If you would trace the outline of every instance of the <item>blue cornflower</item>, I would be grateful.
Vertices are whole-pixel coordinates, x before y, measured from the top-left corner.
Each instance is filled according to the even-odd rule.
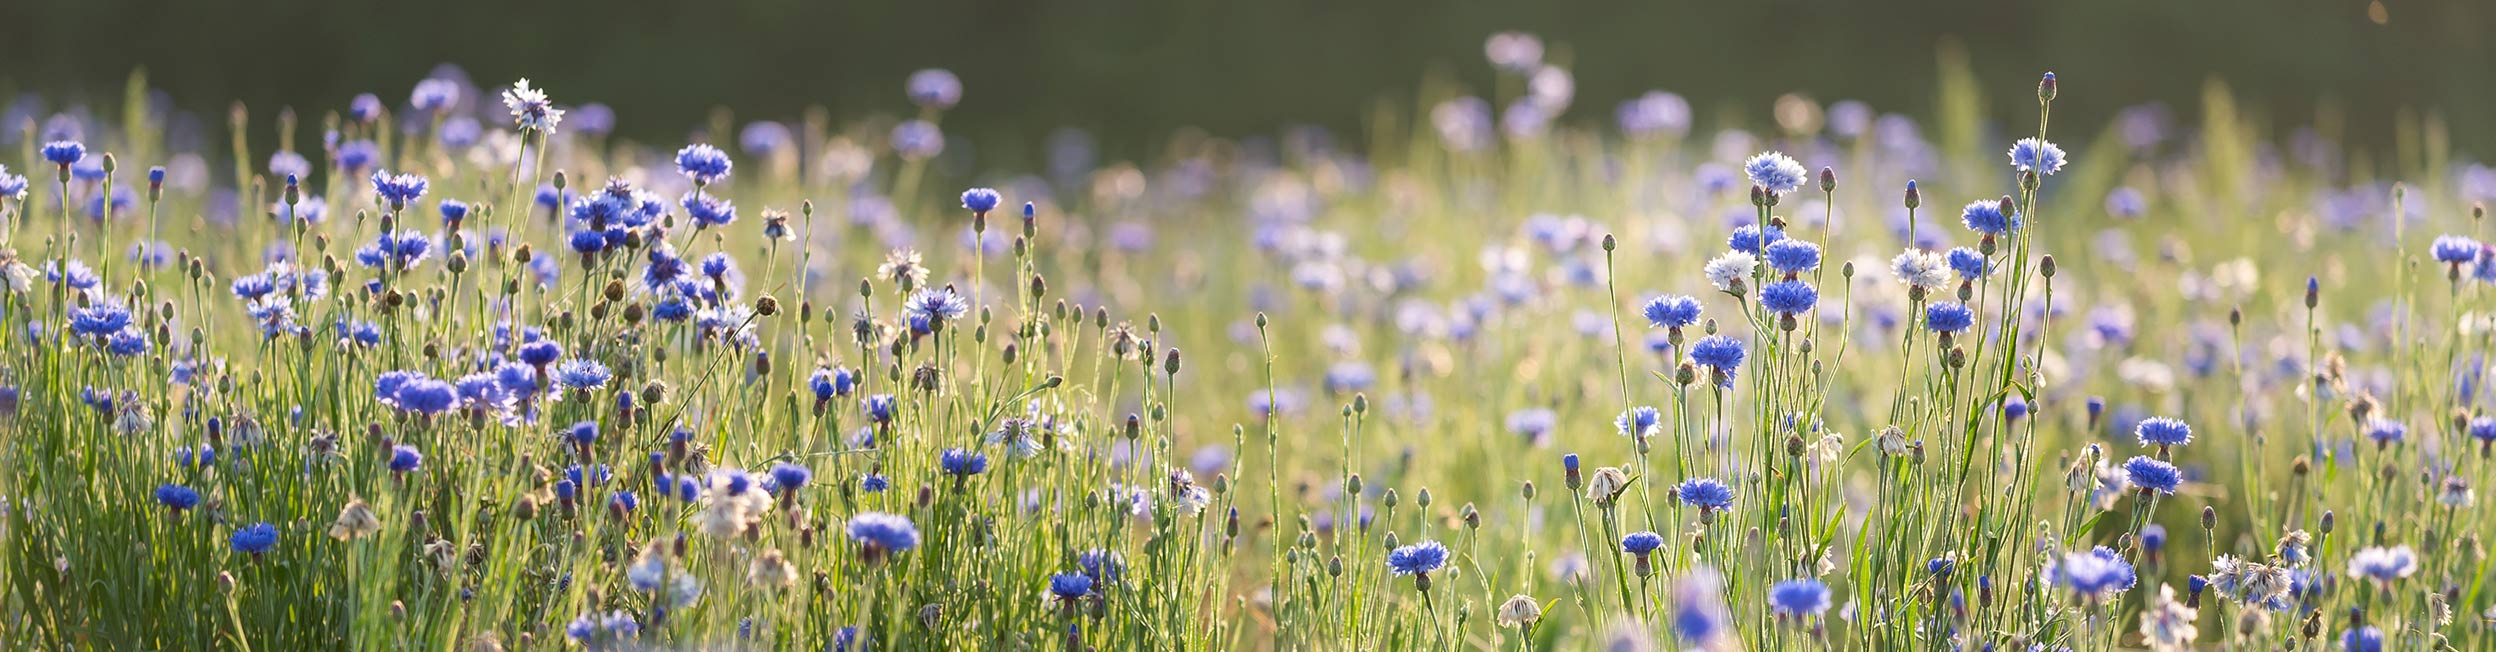
[[[85,308],[73,308],[70,312],[69,325],[74,333],[81,336],[100,337],[119,332],[133,323],[133,317],[129,310],[118,302],[102,301]]]
[[[411,107],[420,112],[441,113],[448,111],[458,102],[461,94],[461,86],[453,80],[438,78],[428,78],[418,82],[411,91],[410,100]]]
[[[2468,435],[2485,443],[2496,442],[2496,417],[2482,417],[2472,418],[2468,423],[2466,430]]]
[[[2443,235],[2434,239],[2431,244],[2431,253],[2438,261],[2456,265],[2474,260],[2483,248],[2481,243],[2467,236],[2453,235]]]
[[[1989,262],[1983,254],[1974,249],[1966,247],[1956,247],[1945,253],[1946,264],[1963,279],[1971,282],[1983,278],[1991,271]]]
[[[392,448],[388,463],[389,470],[399,473],[405,473],[418,470],[423,461],[423,456],[414,446],[400,445]]]
[[[1831,607],[1830,591],[1824,583],[1813,579],[1793,579],[1779,582],[1769,587],[1769,600],[1772,611],[1779,618],[1803,618],[1820,616]]]
[[[2401,421],[2378,417],[2369,420],[2364,428],[2364,435],[2378,443],[2379,447],[2402,442],[2405,438],[2406,432],[2406,425]]]
[[[543,136],[552,135],[556,132],[565,111],[554,107],[542,89],[531,88],[527,79],[523,78],[502,93],[502,99],[513,118],[516,127],[525,134],[534,133]]]
[[[564,434],[565,438],[580,446],[587,446],[595,443],[599,436],[599,424],[595,421],[586,420],[577,422],[567,429]]]
[[[2001,406],[2006,419],[2015,420],[2027,416],[2031,410],[2029,403],[2023,398],[2017,395],[2007,396]]]
[[[438,212],[446,224],[454,228],[466,218],[471,208],[467,203],[452,199],[442,199],[438,205]]]
[[[954,291],[951,286],[936,288],[926,288],[912,294],[905,302],[903,309],[904,314],[913,321],[927,320],[931,325],[960,318],[971,309],[968,300]]]
[[[1971,310],[1964,305],[1954,302],[1937,302],[1926,307],[1926,326],[1933,331],[1945,333],[1958,333],[1966,330],[1973,325],[1974,316]]]
[[[462,376],[454,382],[463,406],[472,409],[486,409],[502,404],[506,391],[495,374],[490,372],[479,372]]]
[[[1961,214],[1963,224],[1970,230],[1986,235],[2002,235],[2020,228],[2020,219],[2000,200],[1980,200],[1968,203]]]
[[[1675,496],[1683,503],[1698,507],[1704,513],[1719,509],[1729,508],[1735,500],[1735,494],[1732,488],[1713,478],[1694,478],[1683,481],[1675,488]]]
[[[598,389],[604,386],[611,377],[611,373],[605,365],[592,360],[574,358],[563,362],[557,366],[554,372],[554,378],[557,383],[571,389],[583,391]]]
[[[29,183],[26,177],[9,173],[6,166],[0,166],[0,198],[8,198],[23,199],[28,189]]]
[[[2165,417],[2152,417],[2141,421],[2135,427],[2135,435],[2141,445],[2165,447],[2186,445],[2191,442],[2192,434],[2190,426],[2181,420]]]
[[[634,492],[627,490],[617,490],[611,493],[609,503],[610,508],[621,515],[628,514],[638,507],[638,498]]]
[[[1622,538],[1620,544],[1624,552],[1643,557],[1660,548],[1663,543],[1661,535],[1651,531],[1641,531],[1628,534]]]
[[[733,223],[737,217],[736,208],[732,201],[699,192],[686,194],[680,203],[697,228],[723,226]]]
[[[571,233],[565,242],[577,253],[588,255],[597,253],[606,247],[607,241],[603,233],[591,230],[581,230]]]
[[[2036,138],[2025,138],[2016,142],[2008,152],[2013,168],[2022,171],[2033,171],[2040,175],[2053,175],[2065,165],[2065,155],[2062,149],[2053,143]]]
[[[2418,560],[2415,551],[2407,545],[2388,547],[2371,547],[2365,548],[2352,555],[2348,562],[2348,576],[2354,579],[2370,580],[2382,585],[2413,575],[2418,569]]]
[[[101,182],[109,176],[104,168],[102,158],[87,158],[71,166],[70,171],[73,179],[86,182]]]
[[[353,97],[349,103],[348,115],[354,122],[369,123],[379,120],[384,110],[383,102],[375,95],[371,93],[362,93]]]
[[[887,477],[878,473],[869,473],[860,478],[860,490],[870,493],[877,493],[889,489],[890,483]]]
[[[2122,467],[2132,485],[2141,488],[2145,493],[2153,492],[2172,495],[2182,480],[2181,471],[2172,464],[2145,456],[2135,456],[2124,463]]]
[[[46,160],[59,166],[64,170],[85,158],[86,150],[84,144],[73,140],[60,140],[47,143],[41,147],[40,154]]]
[[[850,395],[856,387],[856,378],[849,369],[836,367],[820,367],[810,375],[808,383],[811,390],[815,395],[819,403],[827,401],[834,397]]]
[[[150,348],[150,343],[146,336],[136,329],[125,329],[111,335],[107,339],[105,348],[108,353],[116,356],[127,357],[136,356],[147,352]]]
[[[705,256],[698,262],[698,269],[703,276],[711,278],[717,281],[724,282],[737,272],[733,258],[724,252],[720,252]]]
[[[2099,546],[2087,552],[2068,553],[2049,563],[2043,574],[2054,584],[2067,588],[2083,598],[2094,600],[2104,600],[2133,587],[2138,580],[2134,567],[2111,548]]]
[[[64,266],[55,261],[46,261],[43,266],[46,281],[54,283],[66,283],[70,288],[78,290],[91,290],[100,285],[101,279],[82,261],[72,259]]]
[[[518,350],[518,356],[523,363],[533,367],[545,367],[554,363],[563,356],[564,349],[560,344],[549,340],[540,340],[522,344]]]
[[[693,305],[681,296],[671,294],[662,298],[652,306],[652,317],[661,321],[672,323],[682,323],[691,317],[695,311]]]
[[[874,394],[862,399],[862,409],[869,420],[879,424],[889,423],[893,419],[897,405],[895,397],[889,394]]]
[[[1664,295],[1649,300],[1643,307],[1643,314],[1654,328],[1682,328],[1696,323],[1701,315],[1702,307],[1699,301],[1691,297],[1680,295]]]
[[[675,161],[679,172],[699,185],[707,186],[732,175],[733,163],[726,153],[708,144],[696,143],[678,150]]]
[[[457,387],[451,383],[420,376],[408,379],[397,387],[393,395],[396,407],[402,410],[429,416],[439,414],[453,407],[458,401]]]
[[[925,120],[915,119],[903,122],[893,128],[890,137],[891,146],[900,157],[909,160],[921,160],[934,157],[944,149],[945,141],[942,131],[934,124]]]
[[[1746,353],[1740,341],[1726,335],[1712,335],[1702,338],[1691,347],[1690,354],[1691,360],[1701,366],[1707,367],[1722,375],[1724,383],[1729,386],[1734,373],[1742,363]]]
[[[2168,541],[2168,531],[2160,524],[2152,523],[2143,527],[2140,534],[2139,540],[2145,551],[2151,553],[2158,553]]]
[[[333,160],[339,168],[347,172],[359,172],[372,166],[382,156],[377,142],[370,140],[354,140],[338,145],[332,154]]]
[[[989,188],[971,188],[961,194],[962,206],[976,214],[984,214],[994,209],[1001,201],[1001,196],[996,190]]]
[[[1615,425],[1620,434],[1641,439],[1654,435],[1660,426],[1660,412],[1651,406],[1636,406],[1625,411],[1616,418]]]
[[[1938,557],[1928,561],[1926,565],[1927,572],[1938,578],[1946,579],[1955,570],[1956,560],[1950,557]]]
[[[1448,550],[1441,544],[1435,541],[1424,540],[1420,542],[1398,547],[1388,553],[1387,562],[1394,575],[1425,575],[1442,567],[1449,556]]]
[[[233,532],[230,538],[230,545],[232,550],[257,556],[272,548],[276,542],[278,534],[273,525],[263,522],[240,528]]]
[[[2344,631],[2341,641],[2342,652],[2383,652],[2385,641],[2385,636],[2381,629],[2371,626],[2360,626]]]
[[[1090,594],[1094,580],[1088,575],[1077,573],[1073,574],[1056,574],[1051,577],[1048,590],[1052,596],[1063,601],[1072,601]]]
[[[811,470],[804,466],[786,462],[775,463],[768,471],[779,492],[786,493],[793,492],[801,488],[811,480]]]
[[[158,487],[155,492],[155,496],[158,502],[173,511],[180,512],[195,507],[200,501],[200,495],[195,489],[177,484],[165,484]]]
[[[987,469],[989,461],[986,455],[963,448],[949,448],[940,455],[940,464],[945,474],[962,478],[983,473]]]
[[[311,166],[310,161],[300,154],[289,150],[281,150],[272,154],[268,162],[268,170],[274,176],[284,178],[301,178],[310,174]]]
[[[848,522],[848,531],[851,538],[872,550],[880,552],[900,552],[915,547],[920,541],[919,533],[912,521],[905,516],[878,512],[865,512],[852,517]]]
[[[1772,283],[1761,288],[1759,297],[1762,305],[1771,311],[1783,315],[1792,315],[1810,311],[1818,302],[1817,290],[1807,282],[1796,280]]]
[[[391,204],[394,210],[417,201],[425,194],[428,186],[428,180],[422,176],[404,173],[393,175],[386,170],[376,170],[370,178],[376,194]]]
[[[1800,188],[1809,172],[1796,160],[1778,151],[1769,151],[1752,156],[1744,162],[1743,168],[1752,184],[1774,194],[1788,194]]]
[[[390,370],[378,374],[374,383],[376,400],[395,406],[399,390],[411,381],[423,379],[424,375],[415,371],[401,370]]]
[[[1822,253],[1821,249],[1817,244],[1789,238],[1772,243],[1766,248],[1765,258],[1769,265],[1777,271],[1789,274],[1811,271],[1821,265]]]
[[[950,108],[960,101],[963,91],[962,84],[957,76],[945,69],[924,69],[915,72],[906,80],[905,89],[907,97],[921,107],[940,110]]]
[[[1774,226],[1743,225],[1734,229],[1727,239],[1728,250],[1757,254],[1763,254],[1766,248],[1787,239],[1781,228]]]

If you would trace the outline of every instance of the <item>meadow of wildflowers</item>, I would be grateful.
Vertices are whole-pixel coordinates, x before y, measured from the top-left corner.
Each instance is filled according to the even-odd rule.
[[[1053,138],[1046,171],[972,169],[940,125],[956,103],[990,101],[942,69],[910,76],[903,116],[720,118],[683,144],[610,137],[629,114],[530,83],[473,85],[456,69],[318,116],[235,106],[229,143],[180,145],[136,78],[126,114],[27,113],[0,178],[0,641],[30,649],[906,649],[2489,650],[2496,610],[2484,542],[2496,523],[2473,489],[2489,478],[2496,415],[2486,414],[2496,261],[2476,203],[2496,198],[2496,171],[2452,154],[2426,119],[2390,158],[2356,155],[2312,128],[2271,143],[2213,86],[2196,118],[2145,105],[2110,125],[2050,123],[2059,80],[1990,93],[2035,94],[2035,113],[1986,118],[1964,65],[1945,61],[1936,116],[1785,97],[1760,125],[1696,131],[1690,101],[1659,90],[1605,111],[1572,105],[1573,81],[1530,34],[1501,33],[1485,44],[1503,92],[1431,91],[1420,111],[1384,112],[1357,147],[1314,129],[1242,142],[1182,137],[1161,160],[1101,163],[1079,134]]]

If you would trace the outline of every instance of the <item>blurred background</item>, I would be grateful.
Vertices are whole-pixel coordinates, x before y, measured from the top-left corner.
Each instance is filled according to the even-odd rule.
[[[1483,60],[1484,37],[1503,29],[1535,33],[1576,77],[1576,99],[1563,123],[1608,124],[1617,102],[1657,88],[1689,97],[1701,124],[1766,123],[1775,97],[1797,91],[1824,103],[1855,98],[1881,110],[1931,116],[1939,52],[1963,49],[1997,116],[2028,109],[2018,92],[2044,70],[2060,72],[2066,89],[2055,116],[2094,130],[2127,105],[2158,101],[2190,120],[2210,79],[2224,80],[2256,123],[2280,136],[2323,115],[2352,148],[2391,149],[2397,115],[2443,112],[2462,155],[2496,151],[2496,121],[2478,119],[2496,99],[2496,2],[2477,0],[2111,0],[2068,2],[1981,0],[1723,2],[1592,0],[1530,2],[976,0],[695,2],[620,0],[590,4],[480,0],[337,2],[333,0],[11,0],[0,5],[0,92],[44,94],[43,111],[117,112],[130,72],[143,67],[165,100],[219,129],[228,103],[240,99],[264,116],[277,105],[297,107],[308,126],[364,91],[402,107],[411,85],[441,63],[457,63],[482,87],[531,77],[562,103],[604,102],[617,108],[620,136],[669,143],[709,122],[716,107],[733,107],[735,120],[794,120],[809,106],[826,106],[836,118],[911,111],[901,86],[912,70],[938,66],[959,73],[967,92],[944,129],[1005,159],[1032,155],[1055,127],[1089,129],[1106,157],[1148,157],[1177,130],[1194,127],[1221,136],[1269,135],[1288,125],[1317,124],[1351,136],[1383,105],[1410,115],[1428,90],[1490,94],[1498,77]]]

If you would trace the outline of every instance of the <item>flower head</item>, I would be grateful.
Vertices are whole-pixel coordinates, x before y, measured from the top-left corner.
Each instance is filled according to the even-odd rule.
[[[429,181],[423,176],[405,173],[393,175],[386,170],[376,170],[370,177],[375,193],[395,208],[414,203],[426,193]]]
[[[1635,555],[1645,556],[1660,548],[1663,543],[1661,535],[1651,531],[1642,531],[1632,533],[1623,537],[1620,543],[1623,551]]]
[[[1440,568],[1447,560],[1449,552],[1443,545],[1435,541],[1424,541],[1398,547],[1388,553],[1387,562],[1392,573],[1396,575],[1424,575]]]
[[[2475,260],[2484,246],[2474,239],[2466,236],[2456,235],[2441,235],[2432,241],[2430,250],[2434,258],[2440,262],[2456,265]]]
[[[852,540],[882,552],[900,552],[915,547],[920,542],[920,535],[912,521],[905,516],[879,512],[865,512],[852,517],[848,522],[848,531]]]
[[[1709,511],[1729,508],[1735,500],[1735,493],[1731,487],[1713,478],[1692,478],[1682,482],[1675,488],[1675,496],[1683,503],[1695,506],[1704,511]]]
[[[1645,303],[1642,312],[1654,328],[1682,328],[1696,324],[1701,315],[1702,305],[1694,298],[1681,295],[1665,295],[1651,299]]]
[[[2053,584],[2064,587],[2084,599],[2105,600],[2134,586],[2138,577],[2133,566],[2112,549],[2100,546],[2089,551],[2068,553],[2049,563],[2043,572]]]
[[[241,527],[233,532],[230,538],[230,546],[232,550],[257,556],[272,548],[276,542],[278,534],[273,525],[264,522]]]
[[[1973,325],[1974,315],[1967,306],[1954,302],[1937,302],[1926,307],[1926,326],[1935,332],[1954,333],[1965,331]]]
[[[1810,311],[1818,302],[1817,290],[1807,282],[1798,280],[1772,283],[1762,287],[1759,295],[1760,303],[1770,311],[1783,315],[1792,315]]]
[[[400,445],[392,448],[387,467],[392,471],[398,473],[405,473],[417,470],[422,464],[423,456],[414,446]]]
[[[1712,335],[1702,338],[1690,348],[1690,360],[1701,366],[1707,367],[1723,375],[1725,385],[1729,386],[1734,373],[1742,363],[1746,355],[1745,349],[1740,341],[1729,336],[1721,335]]]
[[[196,490],[186,486],[175,484],[166,484],[158,486],[154,494],[158,502],[173,511],[178,512],[195,507],[200,502],[200,495]]]
[[[526,78],[517,81],[511,88],[504,91],[501,98],[513,117],[515,126],[524,132],[532,132],[542,135],[554,135],[564,115],[564,109],[554,108],[543,90],[531,88]]]
[[[2130,484],[2146,492],[2152,491],[2159,493],[2172,495],[2182,480],[2181,471],[2170,463],[2144,456],[2135,456],[2121,465]]]
[[[85,158],[86,149],[82,142],[71,140],[59,140],[46,143],[40,148],[40,155],[46,160],[64,168],[77,163]]]
[[[1789,274],[1811,271],[1821,265],[1822,253],[1821,249],[1817,244],[1789,238],[1772,243],[1765,250],[1766,259],[1772,269]]]
[[[996,190],[988,188],[972,188],[961,193],[962,206],[976,214],[984,214],[994,209],[1001,202],[1001,197]]]
[[[958,477],[965,477],[984,473],[989,463],[987,456],[972,450],[960,448],[952,448],[944,451],[940,457],[940,465],[946,474]]]
[[[958,77],[948,70],[931,68],[916,71],[906,80],[905,91],[911,101],[923,107],[940,110],[950,108],[960,101],[964,89]]]
[[[684,147],[677,152],[675,160],[678,171],[698,185],[712,185],[730,176],[733,168],[733,163],[726,153],[709,144],[695,143]]]
[[[1653,436],[1658,431],[1660,424],[1660,414],[1655,408],[1648,406],[1638,406],[1623,412],[1616,420],[1616,427],[1621,434],[1638,438]]]
[[[2386,446],[2404,441],[2406,433],[2406,425],[2402,422],[2388,418],[2376,417],[2369,420],[2364,427],[2364,435],[2373,440],[2380,446]]]
[[[2152,417],[2141,421],[2135,428],[2136,439],[2144,446],[2183,446],[2192,440],[2192,431],[2188,424],[2178,419],[2163,417]]]
[[[1781,618],[1801,618],[1818,616],[1826,612],[1831,606],[1830,592],[1827,586],[1818,580],[1805,578],[1788,580],[1776,583],[1769,588],[1769,600],[1772,612]]]
[[[2032,137],[2019,140],[2011,147],[2008,154],[2013,167],[2021,171],[2032,171],[2040,175],[2053,175],[2065,165],[2065,154],[2060,147],[2051,142]]]
[[[2419,565],[2415,551],[2407,545],[2388,548],[2380,547],[2368,547],[2357,552],[2348,560],[2347,575],[2354,579],[2370,580],[2383,585],[2415,574]]]
[[[1759,263],[1755,255],[1743,251],[1728,251],[1712,259],[1703,266],[1703,273],[1712,285],[1721,291],[1731,292],[1754,273]]]
[[[1963,223],[1968,229],[1984,235],[1998,236],[2017,230],[2021,226],[2019,217],[2012,211],[2007,209],[2002,201],[1981,199],[1968,203],[1963,210],[1961,217]]]
[[[1779,195],[1788,194],[1800,188],[1809,172],[1796,160],[1778,151],[1769,151],[1752,156],[1744,162],[1743,169],[1753,185]]]

